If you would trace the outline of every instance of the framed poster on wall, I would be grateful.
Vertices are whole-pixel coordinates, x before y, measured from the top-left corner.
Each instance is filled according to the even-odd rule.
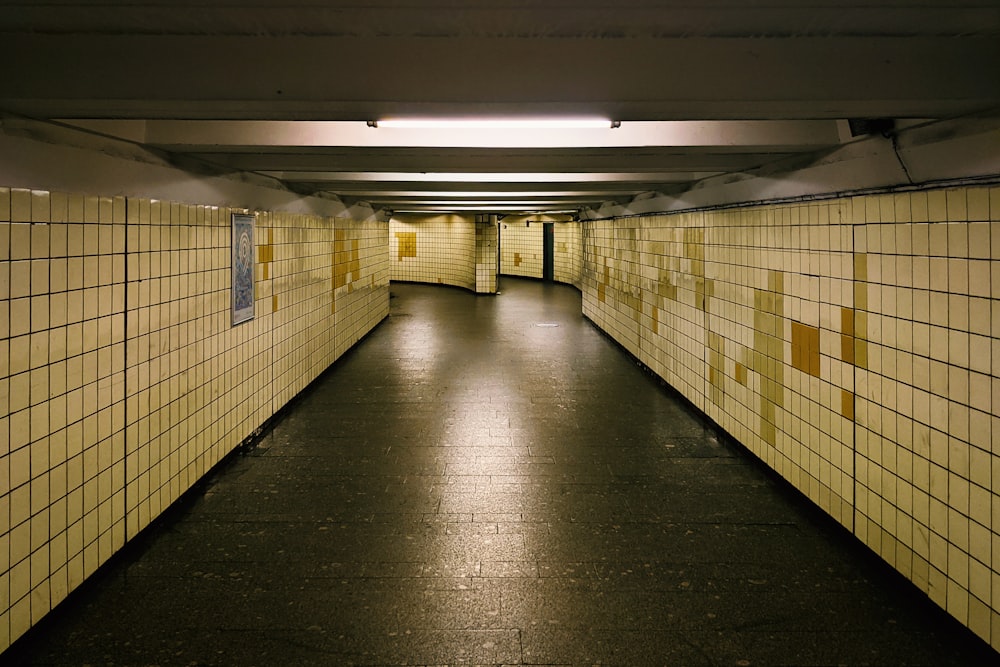
[[[232,325],[252,320],[254,316],[254,230],[255,216],[246,214],[232,214]]]

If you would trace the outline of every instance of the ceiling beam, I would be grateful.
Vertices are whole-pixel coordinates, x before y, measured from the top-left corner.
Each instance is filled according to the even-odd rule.
[[[366,120],[389,116],[488,115],[592,115],[621,120],[830,119],[857,117],[947,117],[1000,107],[1000,86],[984,85],[983,73],[1000,71],[1000,43],[995,34],[932,36],[637,37],[628,39],[436,36],[414,37],[269,36],[265,35],[57,34],[26,32],[5,34],[0,43],[0,61],[18,64],[5,76],[0,108],[34,117],[177,118]]]
[[[727,154],[702,151],[681,151],[666,148],[614,149],[370,149],[355,148],[273,153],[191,153],[193,157],[238,171],[272,172],[305,171],[383,172],[391,170],[400,172],[427,173],[481,174],[494,173],[503,178],[510,174],[555,172],[562,173],[577,173],[583,178],[587,173],[640,172],[660,173],[674,171],[705,172],[727,172],[753,168],[765,163],[788,157],[794,154],[761,152]]]
[[[173,151],[222,151],[235,149],[360,147],[399,148],[625,148],[629,147],[722,148],[735,152],[765,149],[772,151],[812,150],[841,143],[837,122],[828,120],[770,121],[627,121],[613,129],[609,120],[603,127],[581,129],[572,127],[516,128],[416,128],[372,127],[362,121],[247,121],[69,120],[61,121],[93,132],[114,136]]]
[[[287,3],[261,1],[147,0],[136,2],[125,0],[4,0],[5,13],[0,14],[0,32],[25,32],[115,34],[157,31],[166,34],[251,35],[265,31],[272,35],[354,36],[372,38],[459,34],[480,37],[519,35],[531,37],[680,37],[693,35],[727,37],[762,35],[972,35],[997,24],[997,9],[993,0],[923,0],[919,3],[855,0],[848,5],[838,0],[784,1],[748,4],[745,0],[714,0],[705,3],[688,0],[633,0],[613,5],[595,0],[573,0],[571,12],[564,2],[526,3],[521,0],[467,0],[445,3],[423,3],[412,0],[381,0],[377,3],[355,3],[303,0]]]

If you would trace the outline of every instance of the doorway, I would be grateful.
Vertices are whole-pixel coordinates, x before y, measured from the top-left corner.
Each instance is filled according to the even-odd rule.
[[[554,282],[554,227],[553,223],[543,223],[543,280],[546,282]]]

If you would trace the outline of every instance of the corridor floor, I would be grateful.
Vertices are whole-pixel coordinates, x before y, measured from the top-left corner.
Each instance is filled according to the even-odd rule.
[[[305,665],[983,665],[998,657],[741,450],[723,439],[580,316],[580,293],[571,287],[504,278],[500,297],[485,297],[444,287],[392,284],[391,316],[302,396],[253,451],[233,457],[5,656],[10,664]]]

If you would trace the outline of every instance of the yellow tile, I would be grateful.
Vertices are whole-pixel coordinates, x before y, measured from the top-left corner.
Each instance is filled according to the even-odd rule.
[[[947,219],[951,222],[963,222],[968,221],[968,207],[966,194],[967,190],[964,188],[953,188],[945,191],[947,210]]]
[[[81,194],[77,194],[71,193],[67,195],[67,221],[71,223],[83,223],[85,216],[85,197]]]
[[[69,225],[64,223],[49,225],[50,244],[49,257],[62,257],[66,256],[68,247],[68,237]]]
[[[927,192],[914,192],[909,194],[910,204],[910,217],[913,222],[927,222],[930,220],[929,213],[929,206]]]
[[[96,222],[103,224],[110,224],[114,222],[114,200],[110,197],[98,197],[98,219]]]
[[[973,187],[968,189],[966,193],[967,201],[967,220],[977,222],[987,222],[991,220],[990,215],[990,189],[982,187]]]
[[[972,298],[969,304],[969,328],[970,332],[979,334],[989,336],[991,331],[991,309],[992,305],[989,298]]]
[[[46,258],[50,256],[49,237],[49,231],[50,225],[46,224],[30,224],[31,250],[31,258]]]
[[[122,196],[117,196],[112,199],[111,205],[112,211],[111,222],[118,224],[122,224],[126,223],[126,198]]]
[[[32,221],[31,212],[32,204],[31,195],[31,191],[26,189],[12,189],[10,192],[10,220],[13,222],[28,223]]]
[[[21,298],[10,300],[10,334],[12,337],[26,334],[30,332],[31,317],[30,298]],[[13,369],[15,362],[14,351],[12,346],[12,352],[11,365]]]
[[[108,224],[106,225],[99,225],[97,228],[97,253],[104,255],[108,255],[114,252],[114,230],[115,226]]]
[[[10,305],[8,299],[2,299],[0,302],[0,339],[5,339],[10,337]],[[9,359],[4,359],[0,358],[0,377],[6,376],[7,372],[6,367],[8,364]],[[7,352],[6,347],[8,341],[4,340],[0,344],[0,354]]]
[[[31,295],[37,295],[48,294],[49,290],[49,281],[50,273],[48,260],[34,260],[30,262],[31,272]],[[26,263],[18,262],[17,264],[28,264]]]
[[[854,342],[855,348],[853,364],[862,369],[868,369],[868,341],[859,338],[855,338]]]
[[[989,259],[991,255],[990,223],[986,222],[976,222],[968,225],[968,234],[969,256],[973,258],[982,259]]]
[[[929,254],[929,225],[926,223],[919,223],[911,225],[911,251],[913,255],[920,256],[925,256]]]
[[[0,187],[0,222],[7,222],[11,221],[11,193],[10,188],[4,187]]]
[[[968,293],[976,296],[988,298],[991,293],[991,262],[983,260],[971,260],[966,263],[968,271],[967,279],[968,281]]]
[[[31,193],[31,222],[42,223],[49,223],[51,218],[50,196],[48,191],[38,190],[33,190]]]
[[[17,298],[30,296],[31,292],[31,280],[32,274],[31,270],[32,264],[28,261],[18,261],[9,263],[9,285],[8,290],[10,298]]]
[[[932,256],[946,256],[949,254],[948,243],[948,225],[943,223],[933,223],[928,226],[929,238],[929,243],[928,254]]]
[[[868,281],[868,254],[856,253],[854,255],[854,279],[858,281]]]
[[[0,261],[10,260],[11,256],[11,225],[7,223],[0,223]]]
[[[101,226],[97,224],[87,224],[82,226],[83,236],[83,249],[82,254],[87,255],[97,255],[100,251],[100,246]]]
[[[969,261],[965,259],[949,259],[947,265],[947,289],[951,292],[957,294],[969,294]]]
[[[868,285],[865,283],[855,283],[854,288],[854,301],[853,305],[856,310],[867,310],[868,306]]]
[[[27,408],[30,394],[30,381],[29,376],[26,372],[23,376],[25,381],[23,388],[23,400],[18,401],[18,411],[11,414],[10,419],[9,443],[11,452],[10,481],[11,488],[16,488],[28,480],[30,471],[30,463],[27,459],[28,453],[26,447],[30,442],[30,412]],[[11,399],[13,407],[16,396],[12,392]]]
[[[944,190],[931,190],[926,193],[927,197],[927,213],[929,222],[944,222],[948,220],[948,209],[947,192]]]
[[[946,225],[948,237],[947,243],[948,255],[952,257],[966,258],[969,257],[969,225],[962,222],[954,222]]]
[[[967,369],[969,363],[970,343],[968,334],[963,331],[951,331],[948,337],[947,353],[949,362]]]
[[[911,198],[910,193],[899,193],[893,196],[893,221],[900,223],[910,222],[912,218],[911,215]]]
[[[96,196],[83,196],[82,207],[82,222],[89,224],[96,224],[101,221],[100,198]]]
[[[32,226],[25,223],[23,224],[13,224],[9,226],[10,238],[10,260],[30,259],[31,255],[31,234]]]
[[[85,225],[79,224],[66,224],[67,234],[67,254],[72,257],[83,255],[84,241],[83,242]]]

